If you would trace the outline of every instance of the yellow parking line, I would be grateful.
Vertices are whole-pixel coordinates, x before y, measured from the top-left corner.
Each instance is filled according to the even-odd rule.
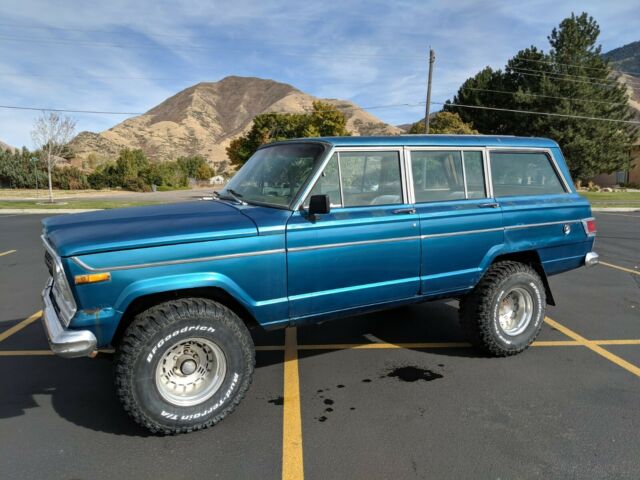
[[[603,348],[594,342],[588,340],[577,333],[553,320],[546,316],[545,318],[546,323],[560,331],[569,337],[603,357],[614,363],[637,376],[640,377],[640,368],[632,364]]]
[[[592,342],[598,345],[640,345],[640,339],[621,339],[617,340],[593,340]]]
[[[637,275],[640,275],[640,271],[634,270],[627,268],[608,263],[600,261],[599,264],[602,265],[612,268],[616,269],[629,273]]]
[[[42,314],[42,309],[41,311],[36,312],[26,319],[22,321],[10,328],[6,330],[0,334],[0,343],[4,340],[22,329],[40,318]]]
[[[295,327],[286,328],[285,336],[284,375],[283,436],[282,465],[282,480],[295,480],[304,479],[302,435],[301,414],[298,361],[297,331]]]
[[[3,252],[0,253],[0,257],[11,254],[11,253],[15,253],[17,250],[13,249],[15,250],[10,250]]]

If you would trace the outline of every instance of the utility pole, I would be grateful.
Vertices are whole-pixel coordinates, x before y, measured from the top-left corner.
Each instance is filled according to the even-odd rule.
[[[428,72],[427,95],[426,103],[425,120],[425,134],[429,134],[429,123],[430,109],[431,95],[432,79],[433,65],[435,61],[435,54],[434,50],[430,48],[429,51],[429,65]]]

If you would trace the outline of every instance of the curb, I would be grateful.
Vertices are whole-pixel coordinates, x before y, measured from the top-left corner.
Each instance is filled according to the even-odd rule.
[[[595,212],[640,212],[640,208],[638,207],[608,207],[610,208],[604,207],[592,207],[592,211]]]
[[[36,209],[38,208],[30,209],[15,209],[8,208],[4,209],[0,209],[0,215],[11,214],[11,215],[22,214],[67,214],[89,212],[102,210],[104,209]]]

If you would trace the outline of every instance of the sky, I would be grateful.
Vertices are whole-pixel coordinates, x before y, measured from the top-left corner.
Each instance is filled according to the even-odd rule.
[[[640,39],[640,0],[578,1],[538,0],[375,1],[367,0],[342,0],[338,2],[304,2],[289,0],[259,0],[209,1],[161,0],[60,1],[2,0],[0,7],[0,106],[10,106],[138,113],[146,111],[181,90],[201,81],[216,81],[228,75],[254,76],[288,83],[314,96],[352,100],[389,124],[412,123],[423,115],[426,86],[428,47],[435,49],[432,101],[442,103],[453,96],[462,82],[487,65],[499,69],[518,51],[531,45],[548,50],[547,34],[572,12],[587,11],[601,26],[600,42],[604,52]],[[33,147],[30,132],[39,111],[0,108],[0,140],[11,145]],[[103,131],[133,115],[85,114],[69,113],[77,122],[77,131]]]

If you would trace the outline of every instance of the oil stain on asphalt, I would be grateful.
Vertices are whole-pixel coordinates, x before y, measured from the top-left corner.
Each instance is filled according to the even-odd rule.
[[[282,396],[279,396],[272,399],[268,400],[268,403],[279,406],[282,406],[284,402],[284,400]]]
[[[397,379],[399,381],[411,383],[422,381],[427,382],[442,378],[443,375],[435,371],[415,366],[396,366],[379,377],[380,379],[389,378]],[[326,422],[330,413],[334,411],[334,400],[326,397],[320,394],[329,392],[330,388],[325,388],[316,390],[316,394],[322,401],[328,407],[324,409],[324,415],[315,418],[320,422]],[[366,378],[361,380],[362,383],[371,383],[372,379]],[[342,384],[338,384],[337,388],[342,390],[346,386]],[[356,410],[355,406],[348,409],[352,411]],[[444,367],[444,364],[438,364],[438,367]],[[270,403],[276,403],[271,400]]]
[[[436,380],[444,376],[434,371],[413,366],[404,366],[395,368],[382,377],[396,378],[401,381],[405,382],[428,381]]]

